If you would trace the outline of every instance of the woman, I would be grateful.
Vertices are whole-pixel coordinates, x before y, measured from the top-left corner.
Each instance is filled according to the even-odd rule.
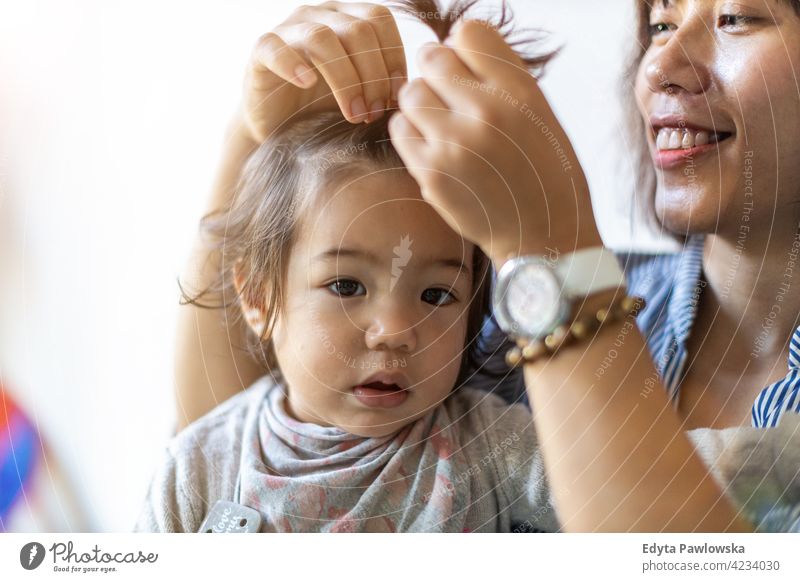
[[[734,8],[714,0],[686,0],[654,4],[638,1],[641,51],[635,67],[635,95],[639,118],[651,155],[643,164],[657,172],[656,196],[645,204],[669,233],[687,240],[683,254],[658,258],[632,255],[626,259],[629,294],[642,294],[649,303],[640,320],[641,332],[624,320],[607,323],[590,341],[562,347],[552,359],[525,364],[524,376],[561,522],[566,530],[746,531],[764,523],[764,503],[757,510],[732,503],[708,469],[734,457],[728,451],[756,451],[755,460],[770,466],[761,448],[765,434],[744,425],[774,426],[784,417],[793,422],[800,400],[796,395],[794,366],[799,360],[788,340],[795,330],[799,296],[789,292],[800,217],[796,205],[800,173],[793,161],[800,151],[798,99],[793,58],[800,54],[798,3],[781,0],[741,0]],[[243,110],[232,125],[231,138],[211,203],[212,209],[226,202],[244,159],[258,141],[300,109],[338,107],[354,123],[380,116],[382,102],[400,106],[391,127],[393,142],[433,206],[462,228],[465,237],[492,247],[496,258],[569,252],[602,245],[591,210],[587,183],[568,141],[535,82],[496,31],[473,21],[457,28],[448,46],[427,44],[418,54],[422,77],[399,88],[406,71],[396,27],[385,7],[331,3],[301,9],[258,42],[248,76]],[[229,396],[221,387],[247,386],[264,372],[234,349],[241,330],[220,328],[217,314],[186,307],[181,315],[177,369],[179,401],[189,422]],[[195,256],[201,266],[189,283],[203,285],[203,270],[220,268],[199,242]],[[578,316],[609,306],[616,293],[606,292],[581,303]],[[795,514],[790,502],[775,529],[791,529]],[[743,461],[728,480],[731,488],[747,468]],[[683,431],[700,427],[689,440]]]

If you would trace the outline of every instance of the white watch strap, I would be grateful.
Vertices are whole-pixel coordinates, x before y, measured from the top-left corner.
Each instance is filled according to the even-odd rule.
[[[574,252],[559,258],[554,266],[556,272],[563,283],[563,288],[567,295],[574,297],[584,297],[599,292],[620,287],[625,283],[624,274],[614,253],[603,247],[591,247]]]

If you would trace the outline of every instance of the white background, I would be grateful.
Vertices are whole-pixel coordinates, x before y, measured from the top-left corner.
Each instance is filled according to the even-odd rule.
[[[0,5],[0,377],[32,415],[76,495],[82,520],[65,511],[62,528],[128,532],[137,516],[148,482],[173,424],[172,359],[178,292],[176,283],[210,187],[228,118],[236,105],[244,66],[254,40],[283,20],[301,2],[287,1],[190,2],[1,0]],[[602,233],[608,245],[619,248],[631,245],[629,224],[630,162],[619,137],[621,72],[633,42],[632,0],[512,0],[519,25],[546,28],[564,51],[548,70],[543,86],[574,144],[589,178]],[[413,77],[415,48],[434,36],[421,25],[401,22]],[[32,527],[45,528],[45,522],[32,514]]]

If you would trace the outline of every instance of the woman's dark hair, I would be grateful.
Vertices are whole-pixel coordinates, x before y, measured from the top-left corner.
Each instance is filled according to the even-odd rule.
[[[270,338],[278,315],[283,307],[287,265],[301,219],[315,201],[315,194],[358,172],[407,171],[391,142],[388,129],[389,114],[368,124],[352,124],[338,111],[295,117],[277,130],[252,153],[246,164],[230,204],[203,217],[200,232],[220,263],[217,279],[205,289],[193,294],[181,287],[182,303],[204,308],[225,310],[236,305],[257,306],[265,315],[265,326],[258,336],[249,327],[244,343],[249,352],[270,371],[279,371]],[[490,311],[491,263],[483,252],[476,246],[472,263],[473,286],[468,318],[465,351],[456,386],[475,372],[497,377],[508,373],[508,369],[489,371],[483,365],[496,341],[481,341],[482,328]],[[447,37],[452,27],[477,1],[457,1],[445,12],[435,0],[404,0],[387,5],[428,24],[441,42]],[[539,42],[539,37],[518,38],[519,31],[511,28],[511,14],[504,3],[498,20],[488,21],[515,47]],[[539,72],[551,55],[533,55],[521,53],[520,57],[531,72]],[[245,316],[239,308],[234,316],[240,319]]]

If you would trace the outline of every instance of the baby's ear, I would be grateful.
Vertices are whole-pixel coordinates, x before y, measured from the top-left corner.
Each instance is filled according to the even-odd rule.
[[[256,335],[260,337],[264,331],[265,321],[265,316],[262,308],[248,297],[248,293],[244,291],[245,285],[245,271],[242,267],[242,262],[240,258],[236,263],[233,270],[234,274],[234,283],[242,312],[249,326]]]

